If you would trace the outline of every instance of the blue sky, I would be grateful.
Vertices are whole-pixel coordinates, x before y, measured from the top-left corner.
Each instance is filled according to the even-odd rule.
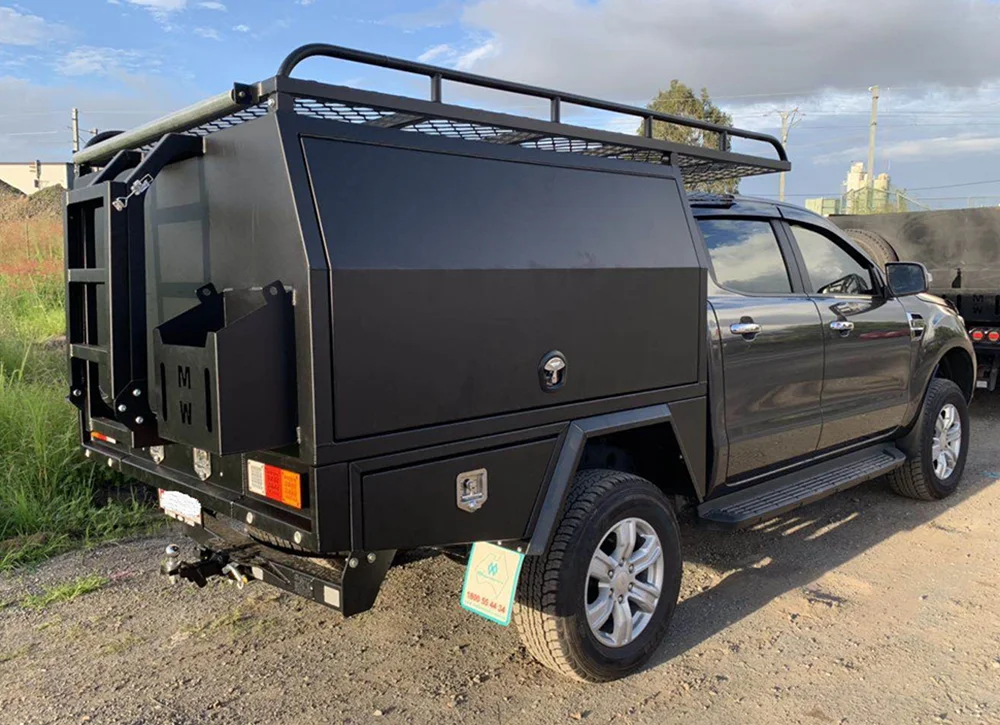
[[[636,104],[643,104],[674,77],[696,86],[704,85],[740,126],[777,133],[779,109],[799,108],[805,117],[792,131],[788,150],[795,166],[787,181],[790,200],[838,192],[850,162],[866,158],[870,84],[882,87],[877,171],[890,171],[894,182],[931,206],[963,205],[970,197],[1000,205],[1000,183],[972,183],[1000,178],[1000,7],[992,0],[817,0],[795,3],[772,0],[310,0],[0,0],[0,161],[69,159],[69,108],[79,106],[83,128],[128,127],[227,88],[234,81],[250,82],[272,75],[284,54],[304,42],[325,41]],[[300,67],[304,77],[398,92],[412,92],[414,87],[399,75],[317,59]],[[633,120],[577,113],[569,121],[631,132]],[[745,181],[744,192],[776,194],[776,177]],[[489,103],[517,112],[519,102],[497,97]]]

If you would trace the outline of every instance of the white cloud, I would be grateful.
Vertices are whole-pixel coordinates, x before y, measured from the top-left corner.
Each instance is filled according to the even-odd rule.
[[[707,86],[713,95],[775,95],[828,88],[865,90],[873,81],[900,86],[975,85],[1000,77],[1000,15],[996,3],[973,0],[823,0],[762,3],[757,0],[603,0],[476,0],[462,11],[462,22],[468,29],[484,33],[492,40],[491,52],[467,57],[468,66],[482,73],[629,101],[646,100],[676,77],[693,86]]]
[[[458,21],[461,15],[461,4],[456,0],[446,0],[434,6],[412,12],[398,13],[390,16],[381,21],[380,24],[396,27],[409,32],[431,28],[437,28],[452,24]]]
[[[451,66],[459,70],[467,70],[471,68],[478,62],[494,55],[499,51],[493,39],[479,40],[479,42],[466,42],[459,47],[449,43],[438,44],[430,47],[418,56],[418,61],[426,63],[434,63]]]
[[[429,48],[418,56],[418,61],[425,63],[429,63],[442,58],[450,58],[455,54],[450,44],[444,43]]]
[[[877,148],[879,155],[895,162],[920,161],[935,158],[946,158],[951,159],[962,156],[975,156],[983,154],[995,154],[1000,152],[1000,137],[973,133],[959,133],[952,135],[942,135],[927,138],[903,140],[881,145]],[[814,157],[813,162],[817,164],[827,164],[840,163],[865,159],[867,147],[861,145]]]
[[[221,37],[216,29],[205,27],[194,27],[193,33],[203,38],[219,41]]]
[[[152,67],[158,65],[158,61],[146,58],[144,54],[138,51],[117,49],[108,47],[80,46],[61,56],[55,63],[56,71],[65,76],[97,75],[102,76],[122,76],[142,70],[148,70]]]
[[[0,114],[0,158],[13,161],[40,159],[48,161],[69,161],[71,150],[68,109],[75,106],[81,109],[81,128],[120,129],[133,127],[197,100],[202,95],[171,75],[169,82],[157,76],[133,78],[134,82],[116,86],[112,81],[96,87],[81,84],[75,79],[60,84],[58,76],[47,79],[45,84],[34,84],[24,79],[0,76],[0,98],[17,98],[17,115]]]
[[[126,0],[129,4],[144,8],[149,11],[156,22],[166,31],[172,31],[176,29],[171,20],[174,15],[186,9],[187,5],[187,0]]]
[[[16,8],[6,7],[0,7],[0,45],[35,46],[67,35],[67,29],[63,26],[51,23],[38,16],[19,12]]]
[[[914,160],[935,157],[953,157],[959,155],[968,155],[988,153],[996,154],[1000,149],[1000,137],[969,134],[962,134],[955,136],[946,136],[910,141],[903,141],[890,144],[883,148],[881,152],[895,161]]]
[[[227,11],[226,5],[220,2],[212,1],[208,1],[206,2],[199,2],[197,7],[201,9],[224,12]]]
[[[187,0],[126,0],[131,4],[145,8],[156,14],[165,14],[184,10],[187,6]]]
[[[297,0],[297,4],[304,6],[308,6],[314,3],[316,1],[314,0]]]
[[[235,32],[246,33],[250,32],[251,28],[245,24],[239,24],[231,28]]]
[[[467,71],[472,69],[476,64],[498,55],[500,51],[500,46],[496,40],[490,39],[462,54],[455,60],[455,67],[459,70]]]

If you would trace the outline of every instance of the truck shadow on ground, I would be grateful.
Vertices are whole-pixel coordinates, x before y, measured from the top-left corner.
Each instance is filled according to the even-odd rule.
[[[918,528],[998,482],[1000,478],[1000,459],[996,446],[989,445],[986,423],[996,425],[1000,417],[1000,396],[983,394],[973,403],[970,453],[962,483],[957,493],[947,500],[936,502],[915,501],[896,496],[882,480],[867,483],[747,530],[733,532],[705,530],[691,521],[682,521],[682,548],[687,566],[715,572],[716,582],[705,585],[679,603],[666,640],[647,668],[654,668],[687,651],[757,611],[787,592],[806,587],[827,573],[896,534]]]

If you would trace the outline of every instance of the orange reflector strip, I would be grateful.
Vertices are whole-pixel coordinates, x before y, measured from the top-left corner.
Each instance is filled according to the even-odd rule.
[[[95,431],[91,431],[91,438],[104,442],[115,444],[117,443],[116,439],[110,437],[102,433]]]
[[[248,480],[248,490],[252,493],[274,500],[295,508],[302,509],[302,483],[300,474],[256,461],[248,460],[247,464]]]

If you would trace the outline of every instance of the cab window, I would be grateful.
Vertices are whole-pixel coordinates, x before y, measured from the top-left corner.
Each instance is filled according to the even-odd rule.
[[[740,219],[700,219],[698,223],[707,246],[716,280],[719,284],[733,291],[754,294],[789,294],[792,289],[786,265],[771,224],[767,221]]]
[[[873,295],[874,291],[871,270],[861,263],[830,237],[814,230],[793,224],[790,227],[805,264],[810,290],[813,294],[832,295]]]

